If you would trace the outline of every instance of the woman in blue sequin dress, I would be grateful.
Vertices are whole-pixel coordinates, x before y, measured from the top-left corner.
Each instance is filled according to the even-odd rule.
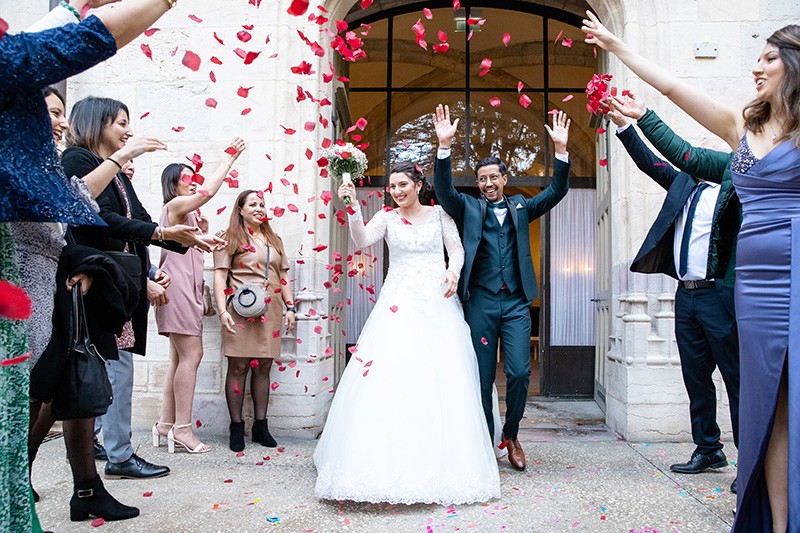
[[[607,30],[591,12],[583,27],[587,43],[597,45],[614,54],[643,80],[664,94],[706,128],[726,141],[736,151],[731,165],[734,186],[742,204],[743,218],[738,240],[735,295],[740,344],[741,374],[749,378],[741,381],[737,516],[733,528],[735,532],[800,531],[800,25],[788,25],[770,35],[753,69],[756,97],[741,112],[724,106],[706,94],[676,79],[667,72],[638,55]]]

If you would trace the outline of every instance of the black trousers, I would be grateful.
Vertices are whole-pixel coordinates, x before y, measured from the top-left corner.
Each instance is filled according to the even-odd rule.
[[[738,341],[734,307],[734,288],[718,285],[708,288],[690,290],[681,287],[677,289],[675,303],[675,332],[682,368],[683,379],[689,398],[692,436],[699,452],[705,453],[722,448],[719,426],[716,421],[716,390],[712,377],[714,370],[718,367],[726,386],[729,400],[734,442],[738,446],[739,406],[739,385],[740,379]]]

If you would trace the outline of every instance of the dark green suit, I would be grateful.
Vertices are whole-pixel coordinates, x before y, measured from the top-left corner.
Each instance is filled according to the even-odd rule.
[[[494,384],[498,341],[502,336],[505,358],[504,369],[507,379],[505,436],[510,439],[516,439],[526,403],[530,371],[531,300],[538,295],[535,270],[533,266],[530,247],[529,224],[555,206],[568,192],[569,164],[556,159],[552,181],[544,191],[532,198],[516,195],[505,198],[508,210],[504,222],[500,224],[484,197],[476,198],[456,191],[452,183],[450,157],[436,160],[434,182],[437,198],[442,207],[455,221],[460,231],[465,252],[465,261],[460,279],[458,292],[464,304],[465,319],[469,325],[479,367],[482,400],[490,434],[493,435],[492,388]]]

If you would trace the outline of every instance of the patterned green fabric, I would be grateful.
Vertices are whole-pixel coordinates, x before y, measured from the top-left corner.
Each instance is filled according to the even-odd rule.
[[[29,371],[27,363],[0,367],[0,530],[4,532],[42,531],[36,519],[29,485],[27,442],[29,418]],[[10,359],[27,353],[27,340],[26,329],[23,322],[0,319],[0,360]],[[0,278],[18,284],[18,271],[9,224],[0,224]]]

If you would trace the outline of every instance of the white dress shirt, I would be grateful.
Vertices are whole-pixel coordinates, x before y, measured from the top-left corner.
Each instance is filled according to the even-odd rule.
[[[708,254],[712,222],[715,211],[720,190],[720,184],[709,182],[704,182],[709,186],[704,189],[696,208],[694,216],[690,235],[687,272],[685,276],[678,276],[682,280],[702,280],[707,279]],[[674,251],[674,256],[676,272],[680,273],[680,252],[684,231],[686,231],[685,224],[690,205],[697,192],[696,190],[687,200],[682,210],[675,222]]]

